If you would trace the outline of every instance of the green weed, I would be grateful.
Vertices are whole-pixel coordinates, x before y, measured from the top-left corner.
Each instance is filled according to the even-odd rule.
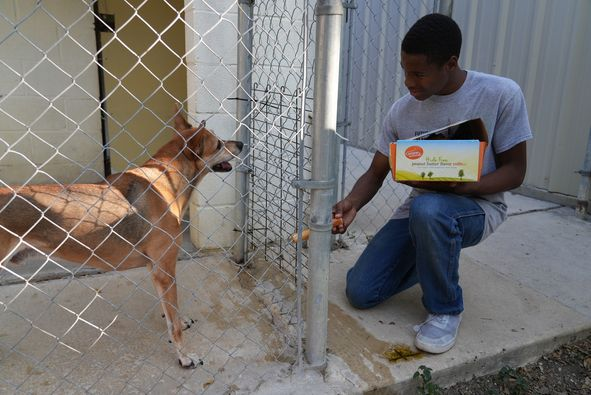
[[[442,388],[433,382],[432,383],[431,369],[423,365],[422,364],[414,374],[412,378],[418,381],[417,394],[422,395],[438,395],[442,394]]]

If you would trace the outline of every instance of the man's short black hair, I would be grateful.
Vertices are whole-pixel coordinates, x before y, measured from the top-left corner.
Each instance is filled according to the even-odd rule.
[[[451,18],[442,14],[433,13],[425,16],[419,19],[410,29],[405,36],[402,42],[402,51],[408,54],[426,54],[428,63],[435,63],[440,66],[446,62],[453,56],[459,57],[462,40],[461,30],[455,21]]]

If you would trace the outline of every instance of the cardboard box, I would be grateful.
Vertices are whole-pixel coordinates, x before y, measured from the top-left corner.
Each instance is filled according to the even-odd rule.
[[[412,139],[400,140],[390,144],[390,164],[394,180],[399,181],[437,181],[460,182],[474,182],[480,179],[484,154],[488,141],[488,134],[481,119],[473,119],[452,124],[420,135]]]

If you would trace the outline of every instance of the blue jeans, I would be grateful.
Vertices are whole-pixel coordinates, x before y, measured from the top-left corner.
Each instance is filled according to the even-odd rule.
[[[463,310],[462,290],[459,284],[459,258],[461,248],[472,246],[478,243],[483,236],[485,215],[482,209],[473,199],[453,194],[439,193],[428,193],[414,197],[410,209],[410,217],[405,219],[392,219],[374,236],[356,263],[347,273],[346,294],[351,305],[361,309],[370,308],[419,282],[423,292],[422,302],[427,311],[433,314],[460,314]]]

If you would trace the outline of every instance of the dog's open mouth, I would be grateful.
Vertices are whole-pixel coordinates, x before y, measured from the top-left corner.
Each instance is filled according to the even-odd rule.
[[[212,167],[212,170],[215,172],[228,172],[232,170],[232,167],[230,163],[228,162],[222,162],[218,164],[217,164]]]

